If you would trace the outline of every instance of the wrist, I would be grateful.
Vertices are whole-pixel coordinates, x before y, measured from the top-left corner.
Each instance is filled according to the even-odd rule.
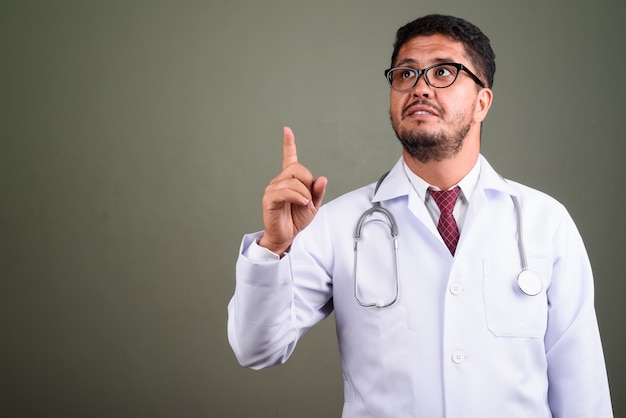
[[[291,244],[290,242],[288,245],[274,243],[268,239],[264,234],[260,239],[257,240],[257,245],[266,249],[270,251],[275,254],[281,258],[289,251]]]

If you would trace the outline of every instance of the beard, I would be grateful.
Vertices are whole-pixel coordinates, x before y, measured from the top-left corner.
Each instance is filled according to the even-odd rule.
[[[465,138],[471,127],[471,123],[463,120],[463,117],[457,118],[456,128],[452,133],[447,133],[443,131],[431,132],[425,132],[417,127],[413,129],[401,129],[399,121],[391,115],[391,122],[394,130],[405,151],[413,158],[422,163],[426,163],[432,160],[440,162],[445,159],[450,158],[458,154],[462,148]]]

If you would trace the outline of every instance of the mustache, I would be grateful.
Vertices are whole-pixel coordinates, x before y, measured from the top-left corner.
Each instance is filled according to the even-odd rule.
[[[408,104],[403,110],[402,115],[406,116],[408,111],[411,107],[419,105],[420,106],[426,106],[431,108],[436,112],[441,115],[443,112],[441,108],[429,101],[424,99],[418,99]]]

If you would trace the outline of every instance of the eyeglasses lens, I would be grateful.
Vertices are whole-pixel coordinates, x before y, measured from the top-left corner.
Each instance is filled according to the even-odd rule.
[[[459,69],[453,65],[442,64],[427,68],[424,75],[428,84],[436,88],[443,88],[448,87],[453,84],[457,77]],[[391,85],[395,90],[404,91],[411,89],[416,85],[420,71],[408,68],[394,68],[388,72],[388,78]]]

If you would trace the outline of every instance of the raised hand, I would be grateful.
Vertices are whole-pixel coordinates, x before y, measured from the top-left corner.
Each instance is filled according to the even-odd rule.
[[[327,177],[320,177],[315,179],[306,167],[298,163],[297,152],[294,135],[290,127],[284,127],[282,169],[278,176],[274,178],[266,188],[263,198],[263,212],[264,234],[258,244],[280,255],[289,249],[296,235],[312,221],[322,203],[327,183]]]

